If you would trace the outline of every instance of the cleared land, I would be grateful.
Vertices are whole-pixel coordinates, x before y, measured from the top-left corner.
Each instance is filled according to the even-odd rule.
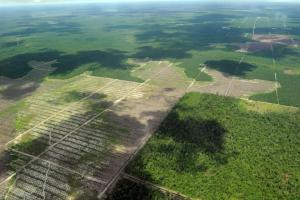
[[[154,73],[145,74],[139,67],[140,75],[147,79],[143,83],[139,83],[87,76],[80,78],[82,85],[86,84],[91,87],[83,87],[84,91],[74,91],[74,87],[80,88],[80,81],[76,82],[76,86],[67,84],[56,90],[51,94],[47,93],[26,99],[29,105],[24,115],[36,115],[27,125],[24,132],[7,144],[8,149],[6,153],[8,157],[7,165],[9,172],[16,172],[0,186],[4,187],[7,181],[10,185],[2,195],[6,199],[22,198],[20,197],[43,199],[44,195],[49,199],[65,199],[69,197],[79,198],[83,195],[89,195],[100,194],[118,174],[119,171],[143,141],[148,138],[166,115],[168,110],[172,107],[183,94],[184,90],[173,87],[162,87],[160,84],[163,79],[168,79],[173,76],[174,71],[171,63],[162,61],[145,63],[149,70],[153,67]],[[91,185],[88,191],[83,191],[86,184]],[[56,187],[62,184],[66,187]]]
[[[190,89],[189,87],[189,91],[192,91],[204,93],[209,93],[218,94],[226,96],[230,96],[241,97],[246,98],[254,94],[258,93],[262,93],[268,91],[272,91],[275,89],[274,84],[275,86],[274,82],[261,80],[252,80],[242,79],[238,77],[234,76],[230,76],[227,74],[222,73],[218,71],[210,69],[206,69],[205,72],[211,76],[214,80],[214,82],[207,85],[203,85],[194,84]]]

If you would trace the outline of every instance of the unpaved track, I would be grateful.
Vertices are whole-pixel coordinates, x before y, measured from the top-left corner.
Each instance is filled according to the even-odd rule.
[[[252,31],[252,38],[254,41],[255,35],[256,24],[261,17],[257,17],[254,23]]]

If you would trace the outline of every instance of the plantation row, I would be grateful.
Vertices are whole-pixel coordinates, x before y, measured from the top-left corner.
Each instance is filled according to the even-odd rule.
[[[45,161],[37,160],[28,166],[23,170],[15,177],[15,181],[13,181],[11,186],[13,189],[6,192],[6,199],[11,200],[36,199],[34,200],[47,199],[58,199],[65,200],[72,191],[71,184],[76,184],[79,186],[84,183],[88,183],[94,185],[92,186],[101,188],[101,184],[94,181],[88,180],[84,180],[79,174],[73,173],[63,168]]]
[[[93,177],[93,180],[97,180],[104,184],[111,178],[105,173],[110,171],[112,166],[115,168],[120,168],[122,163],[127,159],[129,155],[125,153],[114,151],[114,144],[116,144],[118,140],[121,140],[123,144],[129,143],[136,138],[124,129],[126,128],[116,126],[104,121],[101,117],[96,119],[70,134],[68,134],[80,124],[76,124],[77,118],[59,124],[55,123],[51,120],[33,129],[31,135],[37,136],[35,139],[12,146],[11,149],[12,154],[10,162],[10,166],[14,171],[21,170],[16,176],[18,184],[9,192],[13,194],[22,192],[26,195],[31,195],[28,191],[36,190],[36,188],[40,187],[39,181],[32,180],[32,171],[27,174],[28,168],[37,168],[36,161],[27,166],[26,165],[28,160],[24,158],[23,152],[33,155],[40,155],[38,160],[47,160],[69,170],[73,171],[84,176]],[[19,183],[19,177],[23,177],[20,180],[26,179],[30,179],[30,184],[26,186],[27,190],[24,190],[24,183]],[[112,161],[107,160],[104,158],[110,158]],[[57,196],[62,196],[57,192]],[[21,154],[17,154],[20,150]],[[21,168],[25,165],[25,169]],[[20,184],[22,187],[18,187]]]
[[[100,89],[98,88],[85,88],[81,91],[73,90],[71,86],[71,90],[65,91],[46,93],[29,98],[26,102],[28,109],[25,109],[19,112],[17,118],[19,126],[20,126],[17,131],[24,131],[50,117],[56,115],[55,117],[61,116],[63,119],[70,114],[74,116],[75,113],[85,112],[85,116],[89,112],[97,112],[101,111],[101,107],[106,107],[113,103],[112,102],[129,94],[133,98],[137,98],[143,96],[143,92],[137,89],[134,93],[130,94],[130,91],[134,89],[138,85],[127,82],[122,81],[112,81]],[[91,90],[91,92],[86,92],[87,90]],[[91,82],[90,85],[94,85]],[[99,89],[99,92],[95,92]],[[59,111],[63,110],[63,112]]]
[[[64,128],[68,129],[73,129],[79,126],[89,119],[98,114],[94,111],[95,112],[91,111],[88,112],[82,103],[75,105],[68,109],[63,110],[63,112],[60,111],[64,108],[57,108],[54,106],[46,104],[37,104],[31,103],[30,106],[30,112],[22,114],[19,116],[20,120],[25,119],[26,119],[26,116],[29,116],[36,113],[36,117],[26,126],[28,127],[24,127],[25,130],[33,127],[42,122],[44,122],[44,124],[50,123],[51,124],[58,124],[62,122],[61,126],[69,126]],[[35,134],[33,129],[33,131],[28,134]]]
[[[112,102],[123,97],[139,97],[143,95],[137,85],[124,82],[113,81],[101,90],[101,95],[98,93],[90,95],[82,101],[75,100],[76,103],[58,106],[54,103],[58,98],[47,99],[49,95],[41,95],[37,98],[27,101],[30,105],[28,113],[21,113],[19,117],[23,118],[34,113],[38,116],[26,126],[30,130],[16,140],[10,143],[8,152],[10,155],[8,165],[11,171],[17,173],[10,182],[17,181],[11,187],[7,187],[6,193],[8,199],[20,199],[20,197],[27,197],[31,199],[66,199],[73,189],[80,186],[81,184],[86,185],[87,181],[91,181],[93,185],[98,185],[95,190],[99,192],[111,180],[111,175],[117,171],[128,158],[129,154],[117,147],[120,142],[124,145],[131,145],[136,138],[128,129],[107,121],[105,116],[109,114],[114,114],[109,109],[113,104]],[[55,168],[60,168],[67,172],[58,177],[58,173],[50,171],[57,170],[61,170]],[[47,178],[50,181],[44,187],[41,182]],[[66,187],[56,189],[55,185],[63,185]],[[79,183],[76,177],[80,178]]]

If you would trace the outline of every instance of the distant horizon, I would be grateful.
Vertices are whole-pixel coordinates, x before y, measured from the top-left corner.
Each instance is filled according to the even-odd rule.
[[[174,2],[174,1],[183,3],[185,3],[180,0],[89,0],[85,1],[81,0],[0,0],[0,5],[22,5],[31,4],[29,5],[38,4],[74,4],[95,3],[142,3],[146,2],[153,3],[158,3],[162,2],[163,3]],[[184,2],[197,2],[202,3],[200,2],[209,3],[300,3],[300,0],[228,0],[225,2],[221,0],[188,0]]]
[[[238,5],[245,4],[252,4],[252,5],[256,3],[269,3],[292,4],[296,4],[300,3],[300,0],[226,0],[226,3],[222,0],[185,0],[184,2],[181,0],[85,0],[87,1],[79,0],[25,0],[0,0],[0,7],[17,7],[40,6],[44,6],[67,5],[90,4],[111,4],[134,3],[166,3],[164,4],[171,3],[179,3],[183,4],[188,3],[194,3],[217,4],[240,4]]]

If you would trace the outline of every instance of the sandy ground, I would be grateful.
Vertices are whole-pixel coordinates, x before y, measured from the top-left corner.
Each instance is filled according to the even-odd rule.
[[[290,69],[291,68],[286,68],[285,70],[284,68],[284,73],[288,75],[299,75],[300,74],[300,70]]]
[[[285,35],[271,34],[255,34],[253,38],[251,39],[264,43],[276,43],[289,44],[291,42],[289,36]]]
[[[290,36],[286,35],[265,34],[255,34],[253,38],[251,38],[255,41],[251,42],[248,42],[244,44],[242,44],[236,45],[240,47],[240,49],[236,51],[241,52],[257,52],[266,50],[270,50],[272,48],[271,45],[284,45],[297,47],[299,43],[300,42],[293,40],[295,39],[290,38]]]
[[[218,71],[210,69],[206,69],[205,71],[214,78],[214,82],[204,86],[203,85],[195,84],[192,88],[191,86],[190,91],[205,93],[210,93],[228,96],[240,97],[244,97],[245,98],[257,93],[261,93],[265,92],[272,91],[275,89],[275,83],[270,81],[260,80],[253,80],[239,79],[241,78],[225,75]]]
[[[247,44],[243,44],[239,45],[240,49],[239,48],[238,52],[257,52],[266,50],[270,50],[271,46],[270,43],[254,42],[248,42]]]

